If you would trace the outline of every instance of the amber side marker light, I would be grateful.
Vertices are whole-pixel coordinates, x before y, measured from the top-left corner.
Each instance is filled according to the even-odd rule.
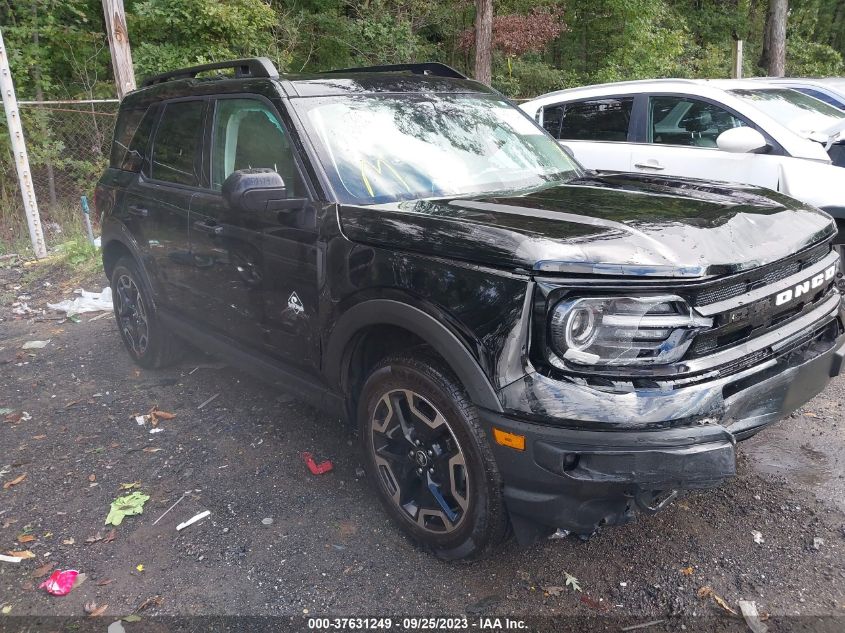
[[[493,430],[494,438],[497,444],[517,450],[521,451],[525,451],[525,437],[523,436],[504,431],[494,427]]]

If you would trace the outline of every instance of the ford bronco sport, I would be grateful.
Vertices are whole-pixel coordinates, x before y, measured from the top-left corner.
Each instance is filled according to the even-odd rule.
[[[473,557],[495,546],[512,531],[525,543],[561,528],[584,534],[660,509],[684,490],[714,487],[735,474],[735,445],[812,399],[840,370],[845,353],[837,255],[830,247],[836,228],[829,215],[778,193],[752,186],[731,186],[690,179],[585,172],[536,123],[493,90],[439,64],[360,68],[315,75],[280,75],[267,59],[258,58],[183,69],[150,79],[121,103],[110,164],[95,191],[103,229],[103,264],[113,289],[118,329],[133,360],[152,369],[176,361],[182,340],[223,357],[356,424],[368,474],[388,514],[416,541],[444,558]]]

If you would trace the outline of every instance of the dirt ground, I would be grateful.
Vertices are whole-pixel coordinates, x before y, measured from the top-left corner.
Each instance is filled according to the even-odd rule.
[[[642,516],[632,525],[606,529],[585,542],[574,537],[546,541],[526,549],[510,543],[493,557],[471,564],[446,564],[416,550],[389,522],[362,475],[360,458],[347,426],[197,351],[177,367],[153,372],[136,368],[126,355],[111,316],[82,315],[81,323],[57,320],[57,313],[13,315],[12,304],[25,292],[31,309],[68,296],[77,280],[55,279],[47,271],[0,262],[0,408],[12,409],[0,421],[0,552],[30,550],[35,556],[16,564],[0,562],[0,609],[9,616],[79,616],[104,605],[103,628],[118,616],[135,612],[145,620],[164,615],[398,616],[411,614],[588,617],[595,625],[665,620],[679,630],[707,630],[739,623],[698,590],[708,586],[735,608],[739,599],[753,600],[769,617],[768,630],[822,630],[814,616],[833,616],[825,630],[845,629],[845,379],[840,378],[798,413],[740,446],[737,477],[722,488],[689,495],[655,516]],[[112,535],[104,520],[122,485],[134,483],[149,498],[141,515],[127,517]],[[66,597],[53,597],[37,587],[51,567],[83,571],[87,579]],[[300,454],[306,450],[333,461],[334,472],[315,477],[305,468]],[[155,406],[176,416],[153,427],[134,420]],[[176,526],[206,509],[211,516],[177,533]],[[50,339],[44,349],[22,351],[25,341]],[[104,278],[84,280],[89,291],[104,287]],[[583,592],[566,587],[566,574],[576,577]]]

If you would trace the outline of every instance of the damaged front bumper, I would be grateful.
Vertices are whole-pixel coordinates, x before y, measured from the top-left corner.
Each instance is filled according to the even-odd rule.
[[[832,378],[840,373],[845,357],[845,343],[840,316],[826,335],[783,353],[777,359],[721,379],[670,389],[640,389],[625,393],[615,393],[569,383],[533,373],[501,390],[505,414],[483,411],[482,416],[504,484],[504,496],[518,540],[527,543],[558,528],[588,535],[603,525],[621,524],[632,520],[637,508],[648,513],[659,509],[680,491],[713,487],[736,474],[735,443],[788,415],[822,391]],[[498,445],[493,439],[493,428],[525,437],[524,451]]]

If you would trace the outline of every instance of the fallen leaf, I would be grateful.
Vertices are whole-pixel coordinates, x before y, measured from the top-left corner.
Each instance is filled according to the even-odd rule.
[[[574,591],[581,592],[582,590],[579,582],[577,578],[565,571],[564,570],[565,578],[565,586],[571,586]]]
[[[25,550],[21,551],[6,551],[7,555],[24,559],[28,559],[35,558],[35,554],[29,550]]]
[[[114,582],[114,579],[107,579],[99,581],[95,584],[98,586],[105,586],[110,584]]]
[[[565,587],[557,586],[545,586],[540,588],[548,595],[556,597],[562,595],[566,591]]]
[[[31,577],[36,579],[45,576],[49,575],[57,563],[49,562],[37,568],[31,573]]]
[[[21,483],[26,479],[27,475],[26,472],[12,480],[8,481],[3,484],[3,488],[7,490],[14,486],[15,486]]]
[[[95,482],[96,480],[96,475],[94,474],[90,474],[88,477],[89,482]]]
[[[62,544],[65,545],[71,545],[75,544],[75,539],[71,537],[62,541]]]
[[[820,416],[812,412],[806,412],[805,411],[804,416],[807,417],[818,419]]]
[[[103,538],[99,531],[94,535],[87,538],[86,537],[85,544],[89,545],[97,542],[103,540]]]
[[[117,533],[115,529],[113,529],[109,531],[109,532],[103,539],[104,544],[105,543],[110,543],[114,541],[116,539]]]
[[[35,440],[42,440],[47,438],[47,436],[46,434],[42,434],[42,435],[33,436],[32,439]]]
[[[142,564],[140,564],[136,566],[137,571],[140,572],[144,572],[144,565]]]
[[[4,520],[1,527],[5,529],[9,527],[13,524],[18,522],[18,520],[16,519],[7,519],[5,520]]]
[[[162,420],[171,420],[176,417],[176,414],[154,408],[154,409],[150,411],[150,414]]]
[[[142,620],[141,616],[140,616],[136,614],[130,614],[130,615],[123,617],[122,620],[129,623],[138,622]]]
[[[139,612],[145,609],[150,606],[160,606],[162,599],[161,595],[156,595],[146,599],[135,609],[135,612]]]
[[[134,482],[128,483],[121,483],[120,485],[120,489],[123,490],[130,490],[138,487],[142,484],[139,480]]]
[[[92,601],[84,604],[84,609],[87,614],[91,617],[97,617],[102,615],[108,609],[108,604],[99,606],[96,602]]]
[[[12,608],[12,606],[11,605],[7,605],[2,607],[2,611],[1,609],[0,611],[3,615],[7,615],[11,612]]]
[[[693,574],[694,570],[693,566],[689,566],[689,567],[682,568],[679,570],[681,574],[686,576],[690,576]]]
[[[143,452],[150,453],[154,453],[163,450],[162,448],[158,447],[147,447],[143,449]]]
[[[22,534],[17,537],[18,542],[21,543],[26,543],[31,542],[36,540],[35,536],[31,534]]]
[[[739,615],[724,599],[714,592],[712,588],[708,586],[703,586],[698,590],[697,595],[699,599],[711,598],[723,609],[732,615],[738,617]]]

